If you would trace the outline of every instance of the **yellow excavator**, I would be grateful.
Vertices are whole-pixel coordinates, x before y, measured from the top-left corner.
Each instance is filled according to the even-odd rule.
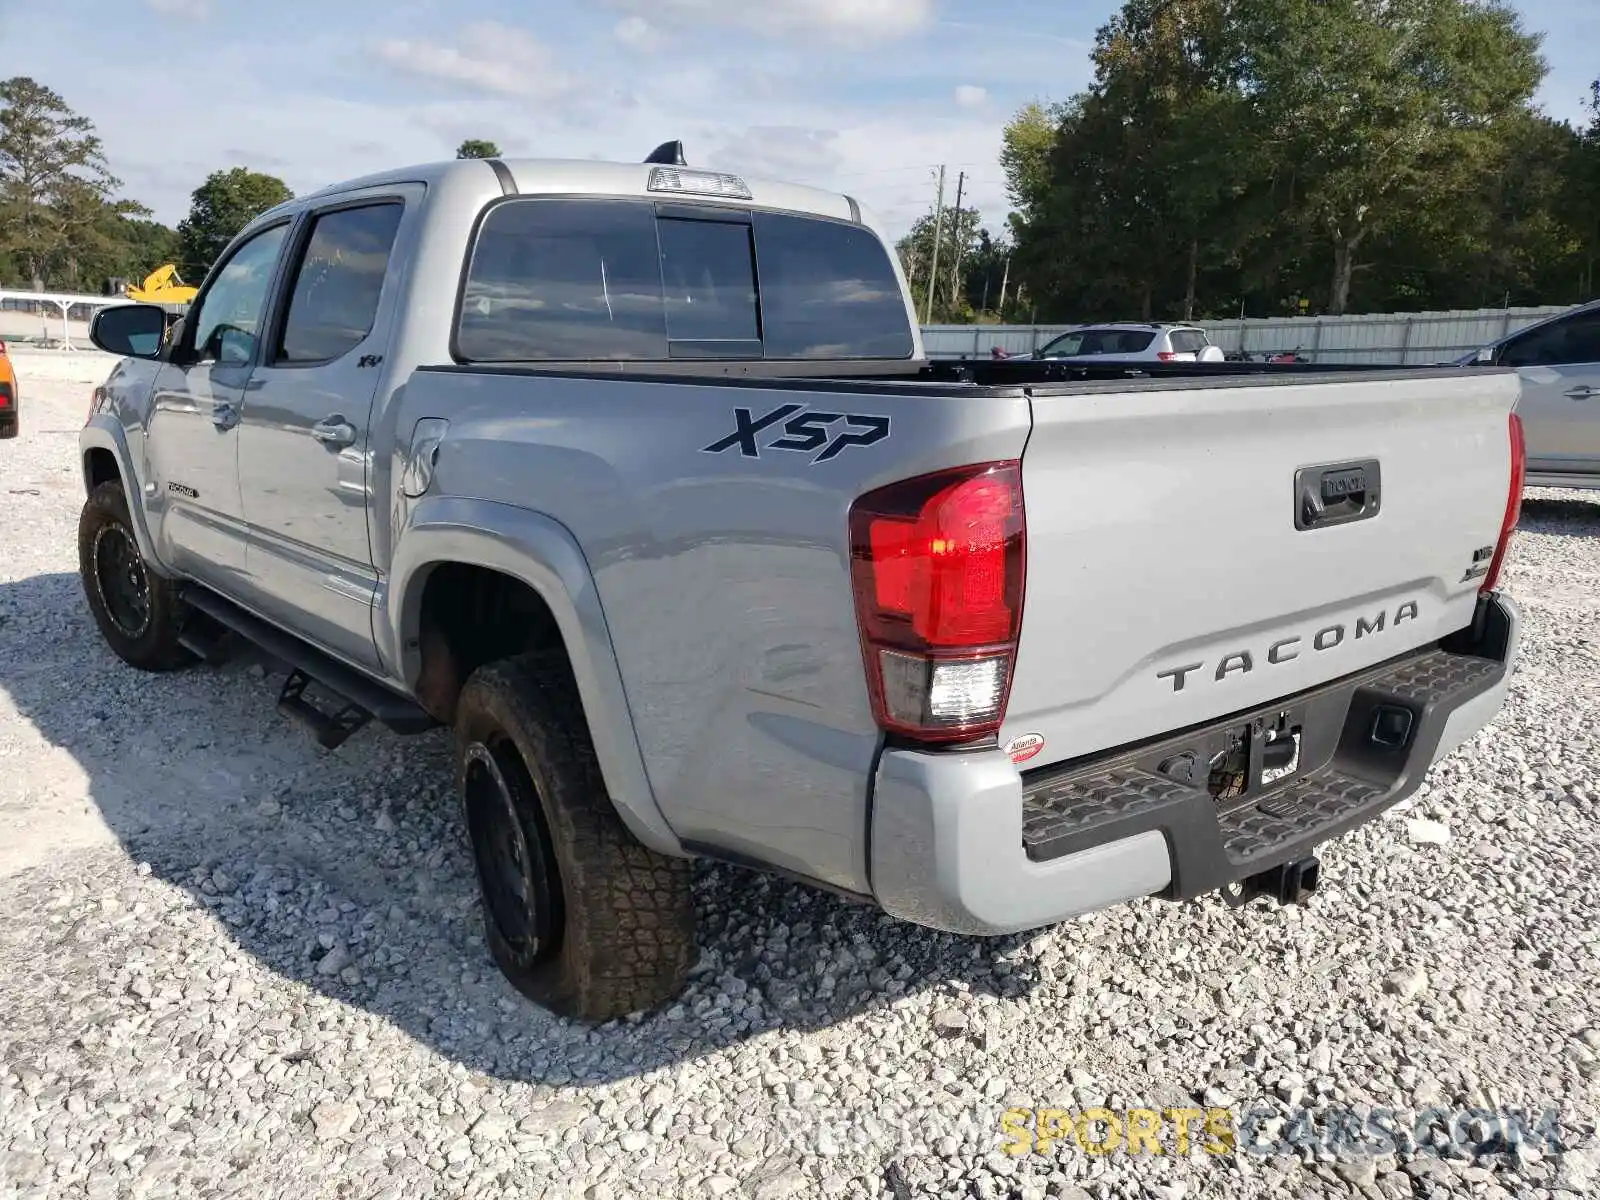
[[[197,294],[198,288],[183,283],[174,264],[166,264],[147,276],[141,285],[128,284],[125,288],[126,297],[135,301],[158,304],[185,304],[191,302]]]

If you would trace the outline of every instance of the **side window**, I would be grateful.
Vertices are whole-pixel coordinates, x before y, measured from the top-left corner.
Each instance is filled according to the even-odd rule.
[[[254,360],[263,312],[274,269],[288,227],[285,223],[263,231],[239,247],[217,275],[195,315],[192,345],[199,359],[215,361],[223,365],[244,365]]]
[[[1587,312],[1554,321],[1511,339],[1506,345],[1501,357],[1502,364],[1512,366],[1556,365],[1600,362],[1600,312]]]
[[[1073,332],[1061,336],[1044,346],[1038,353],[1042,356],[1075,356],[1081,353],[1085,335],[1083,332]]]
[[[463,360],[482,362],[540,360],[667,359],[668,339],[663,312],[662,279],[654,206],[647,202],[611,201],[517,200],[499,204],[486,215],[473,250],[463,291],[456,350]]]
[[[1600,312],[1590,311],[1567,321],[1567,336],[1564,348],[1566,363],[1583,364],[1600,362]]]
[[[753,216],[766,359],[825,359],[910,358],[914,342],[904,298],[887,251],[873,232],[861,226],[818,219],[757,212]]]
[[[391,202],[328,212],[315,218],[296,276],[275,358],[280,364],[316,363],[336,360],[366,340],[374,323],[393,245],[404,209],[400,203]]]

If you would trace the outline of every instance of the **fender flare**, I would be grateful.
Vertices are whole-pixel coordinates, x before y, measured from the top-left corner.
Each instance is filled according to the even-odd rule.
[[[116,462],[119,475],[122,480],[138,548],[147,568],[164,577],[170,577],[170,572],[165,568],[156,554],[145,511],[143,488],[136,472],[124,429],[114,419],[99,413],[91,418],[79,434],[80,467],[86,497],[94,488],[88,465],[89,451],[100,449],[109,451]]]
[[[659,852],[686,857],[684,848],[658,806],[647,775],[605,615],[586,557],[568,528],[544,514],[499,502],[449,497],[429,497],[412,506],[397,537],[389,576],[376,601],[384,616],[378,634],[380,655],[410,690],[415,688],[421,673],[420,624],[422,596],[433,569],[451,563],[487,568],[520,580],[542,598],[554,615],[573,669],[600,770],[612,800],[625,824],[640,841]]]

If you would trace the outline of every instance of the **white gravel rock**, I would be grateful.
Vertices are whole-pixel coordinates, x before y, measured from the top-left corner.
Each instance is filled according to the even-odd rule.
[[[1418,818],[1414,818],[1406,821],[1406,830],[1408,841],[1415,845],[1446,845],[1451,841],[1450,828],[1442,822]]]

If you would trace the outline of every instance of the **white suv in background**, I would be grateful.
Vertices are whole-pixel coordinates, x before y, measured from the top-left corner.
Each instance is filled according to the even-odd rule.
[[[1193,362],[1224,362],[1223,350],[1211,344],[1204,330],[1192,326],[1146,323],[1108,323],[1083,326],[1058,336],[1028,357],[1051,360],[1102,357],[1136,361]]]

